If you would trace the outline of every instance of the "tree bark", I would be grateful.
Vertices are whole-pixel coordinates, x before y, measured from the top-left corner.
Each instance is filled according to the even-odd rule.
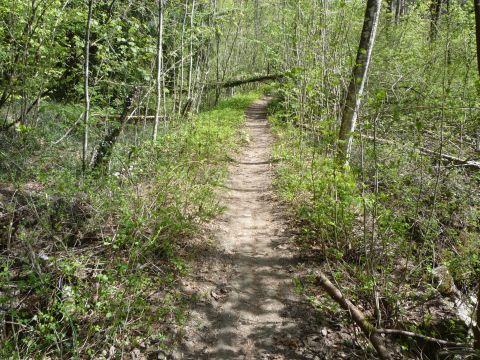
[[[338,140],[337,156],[340,163],[347,164],[350,156],[353,137],[353,133],[355,130],[362,97],[367,79],[368,72],[378,24],[381,5],[381,0],[367,0],[367,3],[363,27],[355,63],[353,67],[351,80],[348,89],[342,112],[342,117]]]
[[[476,27],[476,37],[477,59],[477,68],[480,78],[480,0],[474,0],[475,23]],[[475,343],[474,345],[475,349],[480,350],[480,283],[479,286],[477,296],[477,301],[476,326],[474,330],[475,339]],[[477,150],[480,149],[480,145],[479,136],[480,131],[477,127]]]
[[[180,67],[180,89],[179,94],[178,113],[183,115],[183,104],[184,82],[184,77],[185,48],[184,43],[186,27],[186,23],[188,12],[188,0],[185,0],[184,8],[184,15],[182,24],[181,43],[180,47],[181,52]]]
[[[112,128],[107,134],[101,142],[92,160],[92,170],[99,170],[105,166],[110,158],[114,146],[126,123],[130,117],[130,114],[132,110],[134,95],[126,97],[123,111],[118,124],[112,127]]]
[[[164,11],[164,0],[158,0],[158,22],[159,20],[157,43],[157,72],[156,76],[157,94],[156,104],[155,119],[153,134],[153,141],[157,140],[158,129],[160,112],[161,110],[162,88],[162,82],[163,60],[163,33]]]
[[[258,76],[246,79],[245,79],[232,80],[214,85],[210,87],[217,86],[221,88],[229,88],[255,82],[259,82],[268,81],[279,80],[285,77],[285,75],[283,74],[271,74],[273,75]]]
[[[404,15],[405,11],[405,1],[403,0],[398,0],[396,1],[395,16],[395,23],[398,24],[402,16]]]
[[[438,24],[443,0],[432,0],[430,6],[431,19],[430,26],[430,41],[435,41],[437,36],[438,30]],[[478,0],[473,0],[476,1]]]
[[[321,272],[317,272],[317,280],[319,285],[324,288],[324,289],[332,299],[336,301],[344,310],[348,311],[350,316],[360,328],[376,350],[381,359],[386,360],[391,358],[390,354],[386,348],[383,339],[379,336],[375,327],[367,320],[362,312],[346,298],[343,295],[328,279],[325,274]]]
[[[385,334],[398,335],[403,336],[407,338],[413,338],[411,337],[417,338],[426,342],[436,343],[437,344],[447,346],[463,347],[468,348],[469,346],[468,344],[462,343],[446,340],[436,338],[408,331],[395,329],[377,329],[378,334]]]
[[[192,0],[192,5],[190,17],[190,39],[189,58],[189,62],[188,83],[188,99],[192,100],[191,99],[193,90],[192,87],[193,65],[193,41],[194,21],[196,0]]]
[[[216,81],[218,85],[220,81],[220,56],[219,52],[220,46],[220,41],[221,39],[219,25],[216,18],[215,19],[215,58],[216,66],[215,64],[216,72]],[[217,85],[215,91],[215,101],[214,103],[216,106],[220,97],[220,87]],[[215,12],[216,10],[216,0],[215,2]]]
[[[85,51],[84,70],[84,87],[85,107],[83,123],[84,125],[83,133],[82,150],[82,170],[85,174],[86,167],[86,163],[88,147],[88,124],[90,112],[90,105],[89,82],[89,72],[90,50],[90,42],[91,26],[93,7],[93,0],[89,0],[88,5],[88,11],[86,32],[85,41],[85,46],[84,53]]]
[[[475,19],[476,29],[476,38],[477,58],[477,63],[479,76],[480,78],[480,0],[473,0],[474,2]]]
[[[474,343],[474,347],[476,350],[480,350],[480,283],[478,286],[477,298],[476,317],[476,322],[475,326],[473,330],[475,339]]]

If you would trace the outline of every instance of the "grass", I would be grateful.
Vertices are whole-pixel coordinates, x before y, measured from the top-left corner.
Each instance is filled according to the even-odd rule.
[[[10,206],[23,205],[23,216],[15,225],[15,230],[5,227],[11,238],[9,247],[0,254],[0,306],[4,315],[0,346],[0,358],[72,358],[79,357],[102,358],[123,356],[137,350],[144,354],[155,353],[175,343],[188,316],[186,310],[189,299],[181,291],[180,280],[188,270],[188,264],[177,252],[202,224],[220,211],[216,197],[216,189],[225,179],[230,153],[236,151],[244,139],[240,128],[244,120],[244,110],[259,94],[252,93],[223,100],[217,107],[186,120],[171,123],[156,143],[146,142],[139,146],[132,146],[133,135],[127,132],[115,151],[111,164],[112,177],[79,177],[73,170],[79,166],[78,150],[64,144],[61,148],[49,147],[36,164],[28,163],[26,171],[15,174],[16,186],[34,182],[39,190],[12,201]],[[43,139],[37,136],[32,155],[44,150]],[[56,164],[52,170],[49,165],[49,158]],[[27,194],[25,186],[17,194]],[[80,147],[72,138],[68,143]]]
[[[274,157],[283,160],[279,163],[275,179],[276,190],[291,210],[301,232],[296,242],[309,258],[302,273],[305,294],[312,304],[323,312],[331,307],[332,302],[318,287],[315,277],[311,278],[317,268],[334,277],[344,296],[379,318],[384,328],[408,328],[415,325],[422,334],[466,342],[471,341],[464,323],[461,327],[454,308],[436,305],[431,313],[422,306],[426,301],[442,300],[441,280],[433,275],[433,269],[444,267],[457,288],[467,297],[474,296],[478,284],[479,260],[473,249],[478,249],[478,198],[474,189],[478,186],[478,178],[451,166],[443,168],[441,180],[436,179],[434,163],[430,157],[413,156],[400,145],[375,147],[357,140],[350,167],[344,169],[336,165],[332,156],[334,141],[330,136],[328,122],[313,122],[321,136],[317,136],[297,125],[293,116],[285,115],[280,102],[272,102],[270,119],[276,138]],[[404,349],[415,353],[415,345]],[[373,160],[376,156],[379,160],[377,169]],[[375,191],[375,177],[380,180]],[[431,195],[437,190],[438,197]]]

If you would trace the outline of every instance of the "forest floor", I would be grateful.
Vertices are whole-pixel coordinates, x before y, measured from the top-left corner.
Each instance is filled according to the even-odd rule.
[[[274,159],[270,156],[274,139],[266,118],[266,108],[269,98],[261,98],[247,109],[245,129],[249,139],[248,144],[235,158],[230,170],[230,176],[220,200],[226,210],[210,225],[205,236],[211,240],[209,244],[192,250],[196,253],[196,260],[190,276],[183,284],[185,293],[194,295],[193,304],[180,348],[172,357],[180,359],[307,359],[341,358],[338,351],[332,353],[321,333],[327,334],[327,329],[321,327],[317,312],[297,290],[293,280],[299,258],[291,240],[294,233],[289,227],[285,209],[275,197],[272,184],[274,173]]]

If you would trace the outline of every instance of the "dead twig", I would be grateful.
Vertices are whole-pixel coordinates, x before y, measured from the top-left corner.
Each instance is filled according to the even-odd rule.
[[[74,130],[77,125],[82,119],[84,115],[84,112],[82,112],[82,113],[72,126],[67,131],[61,138],[56,141],[52,143],[52,145],[56,145],[60,143],[62,141]]]

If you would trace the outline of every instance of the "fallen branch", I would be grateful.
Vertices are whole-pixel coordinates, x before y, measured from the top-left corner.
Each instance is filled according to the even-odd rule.
[[[423,340],[428,342],[432,342],[436,343],[440,345],[460,347],[470,348],[469,344],[454,342],[450,341],[436,338],[408,331],[403,330],[391,329],[377,329],[377,333],[383,334],[387,334],[400,335],[408,337],[415,337]]]
[[[442,160],[454,163],[461,166],[468,167],[478,170],[480,170],[480,162],[472,160],[464,159],[459,158],[448,154],[439,154],[438,152],[422,147],[417,148],[423,155],[428,155],[439,156]],[[362,134],[361,137],[367,140],[374,141],[379,144],[382,144],[395,146],[396,144],[394,141],[366,135]],[[310,126],[305,124],[297,124],[297,126],[301,128],[314,133],[318,133],[318,131]]]
[[[466,159],[461,159],[457,157],[447,154],[440,154],[437,152],[423,147],[419,147],[418,149],[422,154],[427,155],[431,155],[438,156],[444,160],[467,167],[475,168],[476,169],[480,169],[480,162],[475,161]],[[362,138],[373,141],[375,141],[380,144],[395,145],[394,141],[379,138],[375,138],[371,136],[363,135],[362,134]]]
[[[285,74],[274,74],[268,75],[257,76],[245,79],[238,79],[221,82],[206,84],[204,88],[207,90],[217,89],[224,88],[229,88],[247,84],[256,82],[275,81],[279,80],[285,77]]]
[[[262,82],[267,81],[278,80],[283,78],[286,76],[283,74],[275,74],[271,75],[259,76],[246,79],[233,80],[218,84],[210,85],[214,89],[217,85],[222,88],[229,88],[255,82]]]
[[[318,283],[328,294],[336,302],[344,309],[348,311],[351,318],[360,328],[376,350],[381,359],[386,360],[391,359],[390,354],[385,347],[383,339],[379,336],[378,332],[374,326],[370,323],[359,309],[347,299],[343,295],[328,279],[324,273],[319,270],[316,274]]]
[[[124,108],[119,121],[105,136],[95,151],[91,161],[91,166],[95,171],[105,166],[108,162],[112,153],[114,147],[126,123],[130,118],[136,110],[132,111],[133,103],[132,99],[134,99],[136,95],[130,95],[125,98]]]
[[[46,91],[41,92],[37,97],[29,106],[24,113],[20,116],[14,121],[10,123],[6,124],[2,126],[1,131],[7,131],[14,126],[22,122],[22,120],[26,120],[23,117],[29,114],[34,107],[39,103],[40,99],[48,93],[47,89]]]
[[[52,143],[52,145],[56,145],[58,144],[70,134],[75,128],[82,119],[84,114],[84,112],[82,112],[82,113],[75,122],[67,131],[61,138],[56,141]]]
[[[121,118],[122,114],[101,114],[95,113],[91,116],[104,119],[107,118]],[[142,115],[132,115],[128,117],[130,118],[128,119],[155,119],[155,116],[153,115],[146,115],[148,116]],[[168,120],[168,116],[163,115],[158,117],[161,119],[163,119],[167,118]]]

